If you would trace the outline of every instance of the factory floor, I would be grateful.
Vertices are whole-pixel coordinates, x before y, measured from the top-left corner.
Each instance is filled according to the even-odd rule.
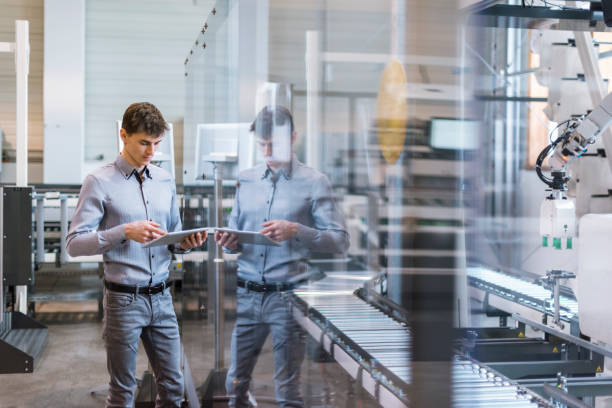
[[[5,408],[74,408],[103,407],[106,393],[105,386],[108,381],[103,343],[101,337],[102,325],[97,316],[97,301],[82,302],[37,304],[35,318],[49,327],[48,342],[32,374],[0,374],[0,407]],[[307,353],[302,369],[301,381],[306,407],[374,407],[378,406],[367,393],[358,389],[354,382],[339,365],[332,361],[323,362],[313,361],[312,355],[317,353]],[[184,319],[182,327],[183,343],[196,387],[204,382],[214,363],[213,342],[213,329],[205,319],[197,320]],[[268,339],[258,361],[253,377],[252,391],[260,407],[274,407],[273,390],[273,362],[271,344]],[[144,351],[140,345],[136,375],[141,376],[148,366]],[[225,327],[227,346],[233,325],[230,320]]]

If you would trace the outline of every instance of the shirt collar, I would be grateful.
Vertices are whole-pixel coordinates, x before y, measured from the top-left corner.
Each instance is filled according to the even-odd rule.
[[[119,154],[115,160],[115,164],[123,176],[128,180],[134,173],[138,173],[137,169],[133,167]],[[148,166],[145,166],[144,171],[144,175],[150,179],[152,179],[152,177]]]
[[[298,165],[302,165],[301,164],[294,153],[292,159],[290,163],[284,166],[277,171],[281,175],[283,175],[286,180],[290,180],[294,172]],[[265,168],[261,177],[263,180],[275,172],[264,164]]]

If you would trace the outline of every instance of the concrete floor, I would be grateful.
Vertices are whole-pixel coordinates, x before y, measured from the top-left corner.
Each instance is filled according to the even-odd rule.
[[[73,408],[103,407],[106,390],[91,394],[92,389],[104,387],[108,380],[103,343],[101,337],[102,324],[96,318],[96,302],[80,302],[68,304],[50,304],[37,307],[37,319],[49,326],[49,338],[48,343],[32,374],[10,374],[0,375],[0,408]],[[376,403],[364,392],[359,389],[339,365],[334,362],[318,363],[307,357],[302,367],[302,389],[307,407],[377,407]],[[214,363],[213,344],[213,328],[203,320],[187,320],[183,322],[182,334],[186,353],[196,386],[203,383]],[[274,407],[273,392],[273,362],[271,344],[269,339],[261,354],[255,370],[252,392],[258,398],[259,407]],[[137,375],[141,375],[147,367],[146,356],[141,345],[137,367]],[[227,349],[233,323],[228,321],[226,327]]]

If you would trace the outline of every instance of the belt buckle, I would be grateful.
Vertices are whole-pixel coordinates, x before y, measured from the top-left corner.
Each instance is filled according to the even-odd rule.
[[[153,287],[149,285],[147,288],[147,294],[150,296],[154,295],[153,294],[154,287]]]

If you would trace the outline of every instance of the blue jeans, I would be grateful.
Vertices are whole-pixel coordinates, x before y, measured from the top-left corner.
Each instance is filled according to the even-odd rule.
[[[105,290],[103,336],[107,353],[107,365],[110,376],[109,392],[106,402],[106,407],[121,407],[132,408],[136,381],[135,373],[139,338],[141,338],[155,375],[157,390],[156,407],[180,407],[184,389],[183,377],[180,365],[180,340],[177,322],[169,289],[154,295],[129,294]]]
[[[252,373],[258,356],[269,333],[271,333],[273,343],[275,396],[280,407],[304,407],[299,385],[300,367],[304,357],[305,348],[303,331],[292,317],[289,306],[280,292],[256,292],[237,287],[237,315],[231,342],[230,364],[226,381],[226,389],[230,399],[230,407],[249,407],[247,393]]]

